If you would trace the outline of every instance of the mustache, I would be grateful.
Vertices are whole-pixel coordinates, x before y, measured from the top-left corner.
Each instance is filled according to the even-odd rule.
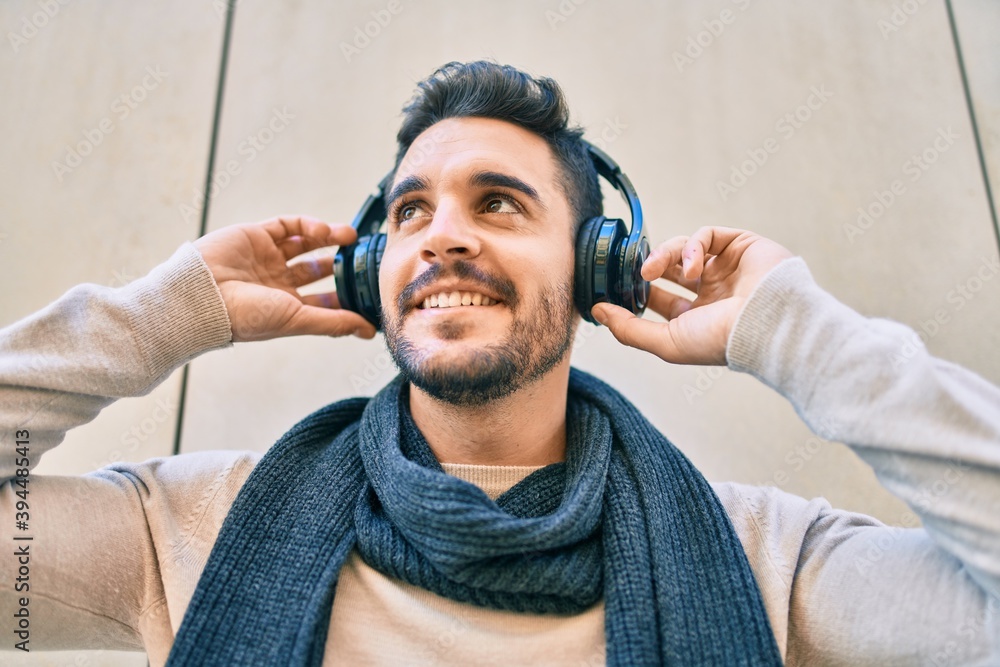
[[[438,280],[453,276],[479,285],[486,288],[499,296],[502,301],[513,310],[519,302],[519,297],[513,282],[509,279],[489,273],[466,260],[459,260],[446,266],[441,264],[434,264],[414,280],[404,287],[397,299],[397,309],[401,316],[405,316],[408,312],[416,307],[413,300],[415,294]]]

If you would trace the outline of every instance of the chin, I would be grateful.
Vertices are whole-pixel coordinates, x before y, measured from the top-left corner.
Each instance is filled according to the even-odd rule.
[[[505,355],[480,348],[460,344],[450,349],[441,350],[437,353],[405,349],[393,354],[404,377],[415,386],[438,400],[464,407],[479,407],[509,396],[524,385],[522,370],[516,362]]]
[[[476,317],[407,313],[385,313],[384,320],[387,345],[395,363],[406,380],[432,397],[460,406],[481,406],[507,397],[542,378],[566,359],[571,348],[577,321],[568,285],[545,294],[520,317]],[[490,310],[499,314],[509,311],[501,306],[490,306]]]

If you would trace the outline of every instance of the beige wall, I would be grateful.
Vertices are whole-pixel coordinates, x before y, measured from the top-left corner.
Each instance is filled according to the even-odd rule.
[[[930,350],[1000,383],[1000,276],[977,282],[979,266],[997,261],[998,246],[945,4],[910,0],[816,3],[725,0],[674,2],[503,2],[424,0],[279,3],[243,0],[237,4],[217,154],[217,184],[208,219],[210,229],[290,211],[347,222],[390,163],[400,108],[416,82],[445,61],[491,58],[556,78],[566,87],[575,116],[624,168],[638,188],[654,241],[712,224],[752,228],[803,255],[825,288],[864,314],[894,318],[924,330]],[[0,257],[6,289],[0,291],[0,325],[38,309],[79,281],[112,285],[141,274],[197,234],[224,27],[222,0],[148,3],[69,1],[44,17],[42,0],[2,3],[0,126],[6,147],[0,166]],[[750,378],[719,370],[673,367],[617,345],[606,331],[584,327],[574,355],[576,365],[600,375],[627,395],[713,479],[773,485],[902,524],[909,520],[905,508],[880,488],[869,470],[841,446],[813,438],[783,399]],[[382,342],[300,338],[237,347],[201,358],[191,365],[181,442],[183,451],[217,448],[266,449],[290,424],[328,401],[376,390],[393,375]],[[38,472],[74,474],[119,458],[139,460],[172,451],[180,383],[177,373],[150,396],[116,404],[43,460]],[[1000,188],[1000,9],[991,0],[954,0],[955,15],[993,192]],[[770,138],[779,149],[735,190],[722,197],[718,184]],[[145,664],[141,657],[77,653],[28,658],[15,664]],[[108,119],[111,130],[73,170],[56,174],[53,164]],[[903,191],[871,224],[856,219],[898,180]],[[933,148],[940,131],[954,138],[943,152]],[[914,172],[912,157],[925,153],[933,163]],[[123,94],[134,102],[127,115],[113,102]],[[144,435],[138,447],[124,436],[135,428]],[[259,151],[243,143],[254,135],[267,144]],[[376,35],[347,48],[367,26]],[[954,297],[960,284],[975,290],[968,299]],[[376,30],[373,15],[392,18]],[[781,121],[798,110],[802,121]]]
[[[0,166],[0,281],[0,325],[7,324],[46,305],[75,284],[88,282],[115,287],[147,272],[183,242],[197,236],[198,223],[178,218],[176,206],[204,183],[224,22],[209,3],[192,1],[168,3],[40,2],[0,2],[0,27],[5,38],[0,46],[0,132],[4,148]],[[176,429],[180,376],[177,372],[147,397],[122,401],[105,410],[97,420],[70,433],[62,445],[42,459],[36,471],[42,474],[79,474],[118,460],[142,460],[171,453]],[[5,639],[0,664],[63,667],[138,667],[146,665],[145,654],[110,652],[11,653]],[[0,569],[10,565],[10,559],[0,559]],[[66,156],[70,148],[80,157]]]

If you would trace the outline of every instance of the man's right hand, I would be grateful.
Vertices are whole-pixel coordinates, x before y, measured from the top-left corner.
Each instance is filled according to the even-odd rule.
[[[234,342],[263,340],[305,334],[339,336],[352,334],[364,338],[373,338],[376,328],[359,314],[341,309],[335,293],[300,296],[296,289],[332,274],[333,257],[289,263],[295,257],[320,247],[351,244],[356,240],[356,231],[348,225],[329,225],[316,219],[298,216],[283,216],[261,222],[229,226],[206,235],[194,243],[210,269],[223,297],[230,320]]]

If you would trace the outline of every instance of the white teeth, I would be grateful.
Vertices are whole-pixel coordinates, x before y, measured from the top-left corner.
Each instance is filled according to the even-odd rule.
[[[498,302],[480,293],[455,291],[453,292],[444,292],[428,296],[422,303],[422,308],[447,308],[461,306],[488,306],[496,304]]]

